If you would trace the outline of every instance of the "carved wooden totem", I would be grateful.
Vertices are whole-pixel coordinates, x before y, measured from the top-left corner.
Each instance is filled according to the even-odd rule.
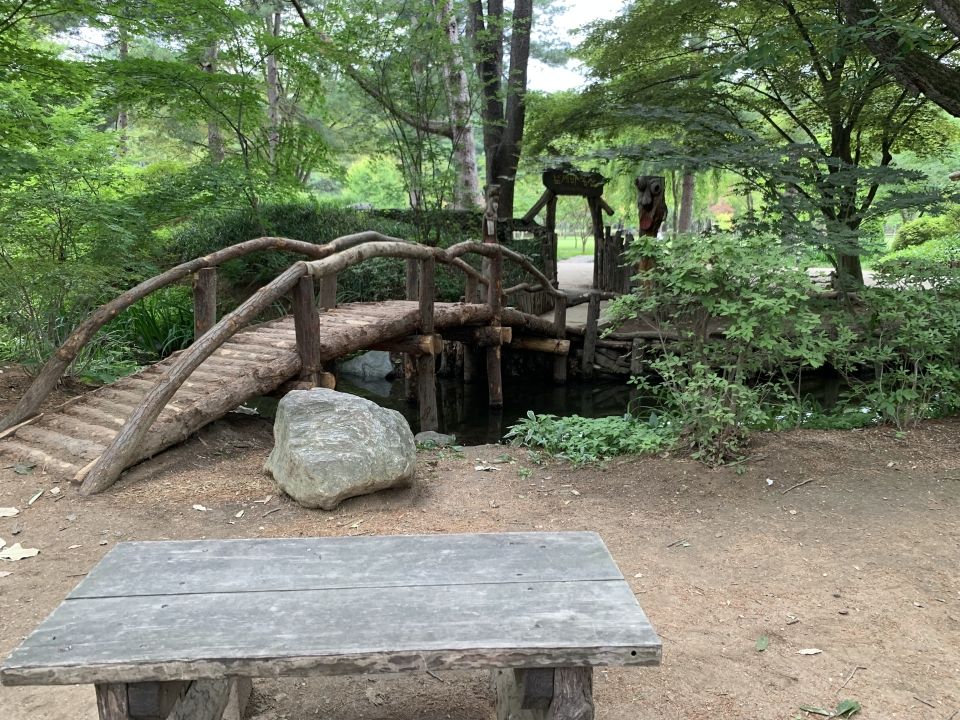
[[[640,235],[655,237],[667,214],[667,206],[665,200],[665,178],[661,176],[640,176],[635,179],[635,184],[638,194],[637,201],[639,216],[639,227]]]
[[[667,209],[665,198],[665,178],[661,176],[640,176],[635,179],[635,184],[638,194],[637,200],[639,219],[639,232],[640,236],[656,237],[660,227],[666,217]],[[653,257],[640,257],[637,268],[640,273],[651,271],[655,265]],[[654,289],[652,281],[648,280],[644,282],[644,287],[647,293],[652,293]]]

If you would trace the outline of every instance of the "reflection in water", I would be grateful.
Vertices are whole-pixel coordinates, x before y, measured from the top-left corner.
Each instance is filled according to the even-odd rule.
[[[589,417],[620,415],[626,412],[632,389],[623,382],[571,383],[565,386],[557,386],[552,383],[511,378],[504,378],[504,408],[495,411],[487,405],[487,388],[483,382],[466,385],[459,380],[443,378],[437,382],[437,397],[441,432],[455,435],[460,443],[470,445],[499,442],[510,426],[529,411],[559,415],[576,414]],[[366,397],[383,406],[399,410],[407,419],[415,433],[420,429],[417,406],[405,400],[402,379],[392,383],[381,381],[376,383],[343,376],[338,381],[338,390]]]
[[[574,415],[597,417],[622,415],[627,409],[632,390],[625,382],[572,382],[562,387],[552,383],[528,379],[504,378],[504,408],[495,411],[487,405],[487,388],[483,382],[466,385],[459,379],[439,378],[437,382],[437,398],[440,421],[440,432],[455,435],[461,444],[473,445],[499,442],[512,424],[532,410],[537,414]],[[417,405],[405,400],[403,380],[368,380],[344,375],[338,378],[337,390],[367,398],[382,406],[397,410],[406,417],[414,433],[420,431]],[[277,400],[272,398],[259,398],[248,404],[257,408],[263,417],[274,417]]]

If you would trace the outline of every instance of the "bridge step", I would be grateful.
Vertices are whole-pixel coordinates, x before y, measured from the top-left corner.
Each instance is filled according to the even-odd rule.
[[[300,365],[293,319],[286,317],[240,331],[217,350],[190,375],[151,427],[133,463],[147,458],[178,442],[257,395],[269,393],[299,373]],[[0,440],[0,456],[8,461],[33,463],[48,473],[72,479],[102,454],[147,394],[168,375],[179,353],[159,363],[143,368],[140,372],[81,396],[58,408],[47,410],[42,416]],[[419,303],[407,301],[393,301],[376,304],[350,304],[320,313],[320,361],[324,362],[419,332]],[[435,328],[485,324],[491,319],[487,305],[435,304]]]

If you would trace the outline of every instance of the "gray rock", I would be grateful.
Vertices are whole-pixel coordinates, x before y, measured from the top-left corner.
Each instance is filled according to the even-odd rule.
[[[369,351],[339,364],[338,369],[340,373],[366,379],[383,379],[393,372],[394,368],[388,352],[384,351]]]
[[[281,490],[306,507],[332,510],[344,499],[392,487],[410,486],[414,475],[416,450],[412,433],[407,422],[399,412],[381,407],[366,399],[326,389],[291,391],[279,402],[274,428],[275,445],[264,467],[273,476]]]
[[[415,444],[439,447],[447,447],[455,444],[456,440],[455,436],[440,433],[433,431],[426,431],[415,434]]]

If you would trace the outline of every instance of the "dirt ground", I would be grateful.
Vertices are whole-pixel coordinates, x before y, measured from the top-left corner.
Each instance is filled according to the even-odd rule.
[[[580,470],[552,460],[540,463],[527,450],[497,446],[421,452],[415,487],[349,500],[334,512],[305,510],[281,496],[260,469],[272,443],[270,424],[260,418],[231,415],[182,446],[130,471],[111,492],[88,499],[36,468],[24,475],[0,468],[0,506],[19,507],[18,518],[0,518],[0,538],[40,549],[39,556],[0,565],[7,576],[0,578],[0,655],[4,656],[42,620],[114,543],[127,540],[593,529],[601,534],[664,642],[662,667],[598,670],[595,676],[596,717],[610,720],[739,718],[779,720],[806,717],[799,706],[833,707],[844,697],[862,702],[861,719],[899,718],[946,720],[960,716],[960,420],[933,422],[902,435],[888,428],[845,432],[802,431],[758,436],[751,451],[754,459],[738,468],[711,469],[679,457],[624,459]],[[495,715],[486,677],[476,673],[256,681],[249,715],[260,720],[444,720],[488,720]],[[91,720],[97,716],[91,687],[0,688],[0,720]],[[9,375],[0,377],[0,410],[17,390]],[[496,471],[476,472],[477,458],[496,465]],[[770,639],[765,652],[756,648],[761,635]],[[45,493],[29,507],[28,500],[41,488]],[[797,654],[812,647],[823,651],[814,655]]]

